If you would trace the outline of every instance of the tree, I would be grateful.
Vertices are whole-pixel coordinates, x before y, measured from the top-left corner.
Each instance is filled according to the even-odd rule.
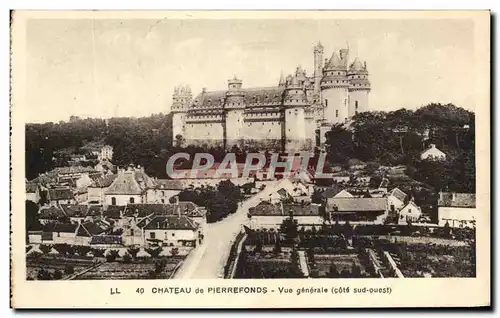
[[[157,248],[146,248],[145,250],[151,257],[156,258],[158,257],[163,250],[162,246]]]
[[[276,239],[275,245],[273,251],[273,252],[277,254],[281,253],[281,244],[279,238],[277,241]]]
[[[280,232],[284,234],[287,242],[294,242],[298,235],[298,221],[291,216],[284,220],[280,226]]]
[[[54,280],[58,280],[62,279],[63,273],[59,270],[55,270],[52,277]]]
[[[54,246],[50,245],[41,244],[39,247],[39,248],[44,254],[48,254],[52,249],[52,247]]]
[[[127,253],[135,259],[136,258],[138,253],[140,250],[140,249],[136,247],[132,247],[127,249]]]
[[[178,248],[175,247],[171,249],[171,253],[170,251],[172,257],[174,257],[178,255],[179,253],[179,252]]]
[[[28,231],[38,231],[42,229],[42,227],[38,219],[38,206],[33,202],[29,200],[25,200],[25,206],[26,228],[26,233],[28,233]]]
[[[66,265],[64,272],[66,275],[70,275],[74,274],[74,267],[71,265]]]
[[[109,250],[107,254],[105,255],[107,262],[112,262],[116,261],[116,260],[119,256],[119,251],[117,250]]]
[[[126,263],[131,263],[132,259],[132,256],[130,254],[126,253],[127,254],[124,254],[123,258],[123,262]]]
[[[335,264],[336,263],[332,263],[330,266],[329,271],[327,276],[330,278],[335,278],[339,277],[338,269],[337,268]]]
[[[354,147],[352,135],[351,131],[347,130],[343,124],[335,124],[325,135],[326,139],[325,143],[327,151],[329,163],[345,164],[349,159],[353,157]]]

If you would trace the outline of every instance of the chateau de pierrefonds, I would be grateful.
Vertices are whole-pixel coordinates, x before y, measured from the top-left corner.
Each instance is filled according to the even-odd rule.
[[[355,114],[368,110],[369,104],[369,93],[371,89],[366,62],[362,63],[357,57],[349,65],[349,49],[340,49],[338,54],[334,51],[330,59],[323,60],[324,47],[319,42],[314,48],[314,69],[311,77],[300,66],[296,68],[295,73],[285,77],[281,74],[278,85],[273,87],[245,88],[242,80],[235,77],[228,81],[228,89],[223,91],[209,91],[205,89],[193,99],[193,95],[189,86],[179,86],[174,89],[172,108],[173,134],[174,140],[178,140],[181,135],[186,145],[203,145],[231,149],[235,144],[241,148],[265,149],[291,152],[311,149],[322,144],[325,132],[334,124],[347,122]]]

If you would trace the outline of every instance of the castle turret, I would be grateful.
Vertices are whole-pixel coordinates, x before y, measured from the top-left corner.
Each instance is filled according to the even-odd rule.
[[[360,60],[357,57],[350,66],[348,71],[349,89],[349,118],[357,114],[357,113],[367,111],[369,107],[369,93],[371,89],[371,84],[368,78],[368,73],[366,63],[362,64]]]
[[[279,85],[277,86],[281,87],[283,87],[287,84],[286,83],[282,70],[280,74]]]
[[[244,113],[245,105],[244,94],[242,90],[242,81],[235,76],[233,79],[228,80],[228,90],[226,94],[226,100],[224,105],[225,111],[225,121],[224,138],[226,142],[226,149],[230,149],[235,145],[243,147],[242,140],[243,142]]]
[[[324,49],[320,41],[314,48],[314,92],[319,94],[320,90],[321,79],[323,76],[322,72],[323,68],[323,49]]]
[[[334,52],[323,70],[323,77],[321,81],[321,101],[324,108],[324,114],[326,122],[330,124],[337,123],[341,123],[346,121],[348,117],[349,82],[347,75],[347,65],[348,51],[344,49],[339,51],[341,58]]]
[[[284,100],[285,123],[284,128],[284,134],[285,141],[283,146],[287,152],[295,152],[303,149],[306,143],[305,111],[305,109],[308,105],[306,92],[298,77],[299,76],[294,76],[286,86]]]
[[[185,123],[185,119],[188,111],[189,106],[192,101],[192,95],[190,87],[187,85],[185,86],[178,86],[174,87],[174,92],[172,98],[172,102],[171,111],[172,115],[173,143],[177,140],[177,135],[184,136]]]

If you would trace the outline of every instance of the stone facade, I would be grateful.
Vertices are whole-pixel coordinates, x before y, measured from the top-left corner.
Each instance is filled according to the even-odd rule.
[[[321,146],[324,140],[323,135],[333,124],[347,123],[348,119],[358,113],[368,110],[371,86],[366,65],[357,58],[349,65],[349,50],[340,49],[338,56],[336,52],[323,63],[323,46],[319,43],[314,48],[314,71],[311,77],[299,65],[294,73],[285,78],[282,73],[276,87],[243,88],[242,80],[235,77],[228,81],[228,89],[224,91],[203,91],[193,99],[190,86],[179,86],[174,89],[172,106],[173,120],[173,134],[174,142],[181,142],[185,145],[192,145],[231,148],[236,145],[242,148],[253,148],[292,152],[303,150],[310,150],[315,146]]]

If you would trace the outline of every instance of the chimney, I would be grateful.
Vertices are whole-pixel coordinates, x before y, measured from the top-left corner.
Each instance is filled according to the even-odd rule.
[[[202,93],[206,93],[206,87],[203,87],[202,89]]]
[[[430,144],[431,149],[432,148],[435,148],[435,144]]]

